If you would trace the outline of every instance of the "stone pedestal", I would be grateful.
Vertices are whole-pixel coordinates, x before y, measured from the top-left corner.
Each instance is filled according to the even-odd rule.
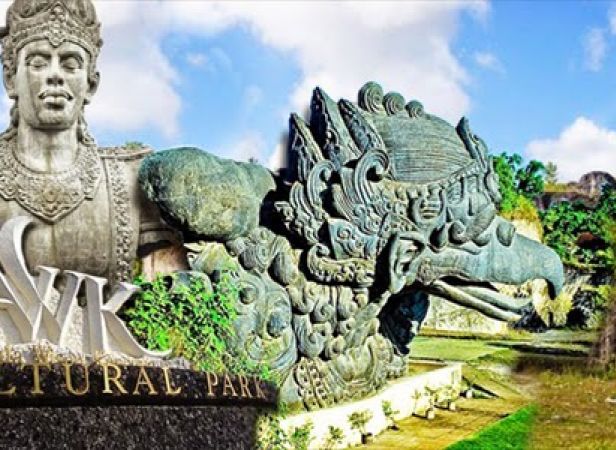
[[[39,449],[155,449],[168,448],[229,449],[248,450],[254,448],[255,424],[259,411],[256,407],[227,405],[223,406],[156,406],[54,407],[0,408],[0,420],[3,425],[0,434],[0,448]]]
[[[223,449],[254,449],[257,416],[261,412],[266,413],[274,408],[277,400],[275,386],[256,377],[195,371],[181,368],[130,365],[104,360],[70,360],[66,358],[62,361],[9,362],[0,364],[0,448],[141,449],[176,448]]]
[[[434,406],[438,396],[437,392],[441,390],[450,390],[453,397],[459,394],[462,377],[462,363],[442,364],[424,361],[412,363],[411,368],[416,374],[394,380],[381,391],[373,396],[357,401],[330,408],[296,414],[288,417],[281,421],[282,428],[290,434],[294,428],[303,426],[309,421],[313,423],[312,440],[310,449],[318,450],[325,448],[330,425],[340,428],[344,434],[344,438],[337,448],[347,448],[361,443],[361,436],[359,431],[351,428],[348,418],[354,412],[369,411],[372,417],[366,426],[366,431],[373,435],[377,435],[388,427],[388,422],[383,411],[383,402],[388,401],[395,412],[394,419],[399,420],[414,414],[424,417]]]

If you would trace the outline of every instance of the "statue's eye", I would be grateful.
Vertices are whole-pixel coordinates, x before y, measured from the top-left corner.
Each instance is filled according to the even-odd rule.
[[[46,67],[48,63],[47,59],[42,56],[38,55],[35,55],[29,59],[27,63],[29,67],[31,67],[35,69],[40,69]]]
[[[73,71],[77,70],[81,68],[81,63],[78,59],[73,57],[69,57],[62,61],[62,67],[67,70],[72,71]]]

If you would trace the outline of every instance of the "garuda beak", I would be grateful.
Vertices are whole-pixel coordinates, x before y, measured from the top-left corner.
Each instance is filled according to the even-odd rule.
[[[395,293],[412,286],[461,306],[475,310],[489,317],[502,321],[515,322],[521,318],[521,310],[531,300],[527,299],[514,299],[498,291],[491,283],[518,285],[531,280],[540,279],[546,280],[550,297],[554,298],[561,292],[564,282],[564,272],[561,260],[553,250],[543,244],[516,233],[504,240],[495,233],[484,245],[479,246],[471,242],[459,247],[450,247],[437,251],[428,246],[419,235],[414,234],[398,235],[392,241],[389,255],[390,291]],[[495,227],[503,220],[497,217]]]

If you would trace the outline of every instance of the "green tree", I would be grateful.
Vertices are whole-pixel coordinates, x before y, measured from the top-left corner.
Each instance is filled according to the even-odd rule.
[[[542,162],[535,160],[530,160],[526,166],[518,168],[515,175],[518,191],[528,199],[533,200],[543,193],[544,189],[545,166]]]
[[[606,189],[602,194],[597,205],[594,209],[589,208],[580,202],[563,202],[555,204],[541,214],[544,231],[544,241],[557,252],[563,261],[574,266],[605,268],[613,268],[616,260],[613,247],[615,238],[613,232],[616,215],[616,190]],[[578,237],[585,232],[590,233],[605,244],[602,249],[596,250],[578,247]]]
[[[541,162],[533,160],[524,166],[523,159],[519,154],[502,153],[493,157],[494,168],[499,178],[499,188],[502,196],[502,200],[499,206],[499,213],[509,219],[523,219],[531,221],[539,221],[539,216],[533,201],[544,191],[544,177],[545,167]]]
[[[558,182],[558,169],[556,164],[552,162],[547,162],[545,165],[545,183],[548,184],[557,184]]]

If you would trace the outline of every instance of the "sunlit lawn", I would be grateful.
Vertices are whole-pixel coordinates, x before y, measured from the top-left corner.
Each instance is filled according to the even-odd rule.
[[[613,372],[608,375],[585,375],[578,370],[569,369],[566,373],[558,374],[551,372],[546,372],[539,375],[541,385],[536,397],[538,408],[535,425],[533,429],[530,449],[586,449],[591,450],[616,449],[616,404],[606,402],[606,398],[616,398],[616,380]]]
[[[529,435],[533,426],[533,419],[536,413],[536,406],[528,406],[486,428],[472,437],[459,442],[447,448],[447,450],[525,450],[528,446],[528,441]]]

